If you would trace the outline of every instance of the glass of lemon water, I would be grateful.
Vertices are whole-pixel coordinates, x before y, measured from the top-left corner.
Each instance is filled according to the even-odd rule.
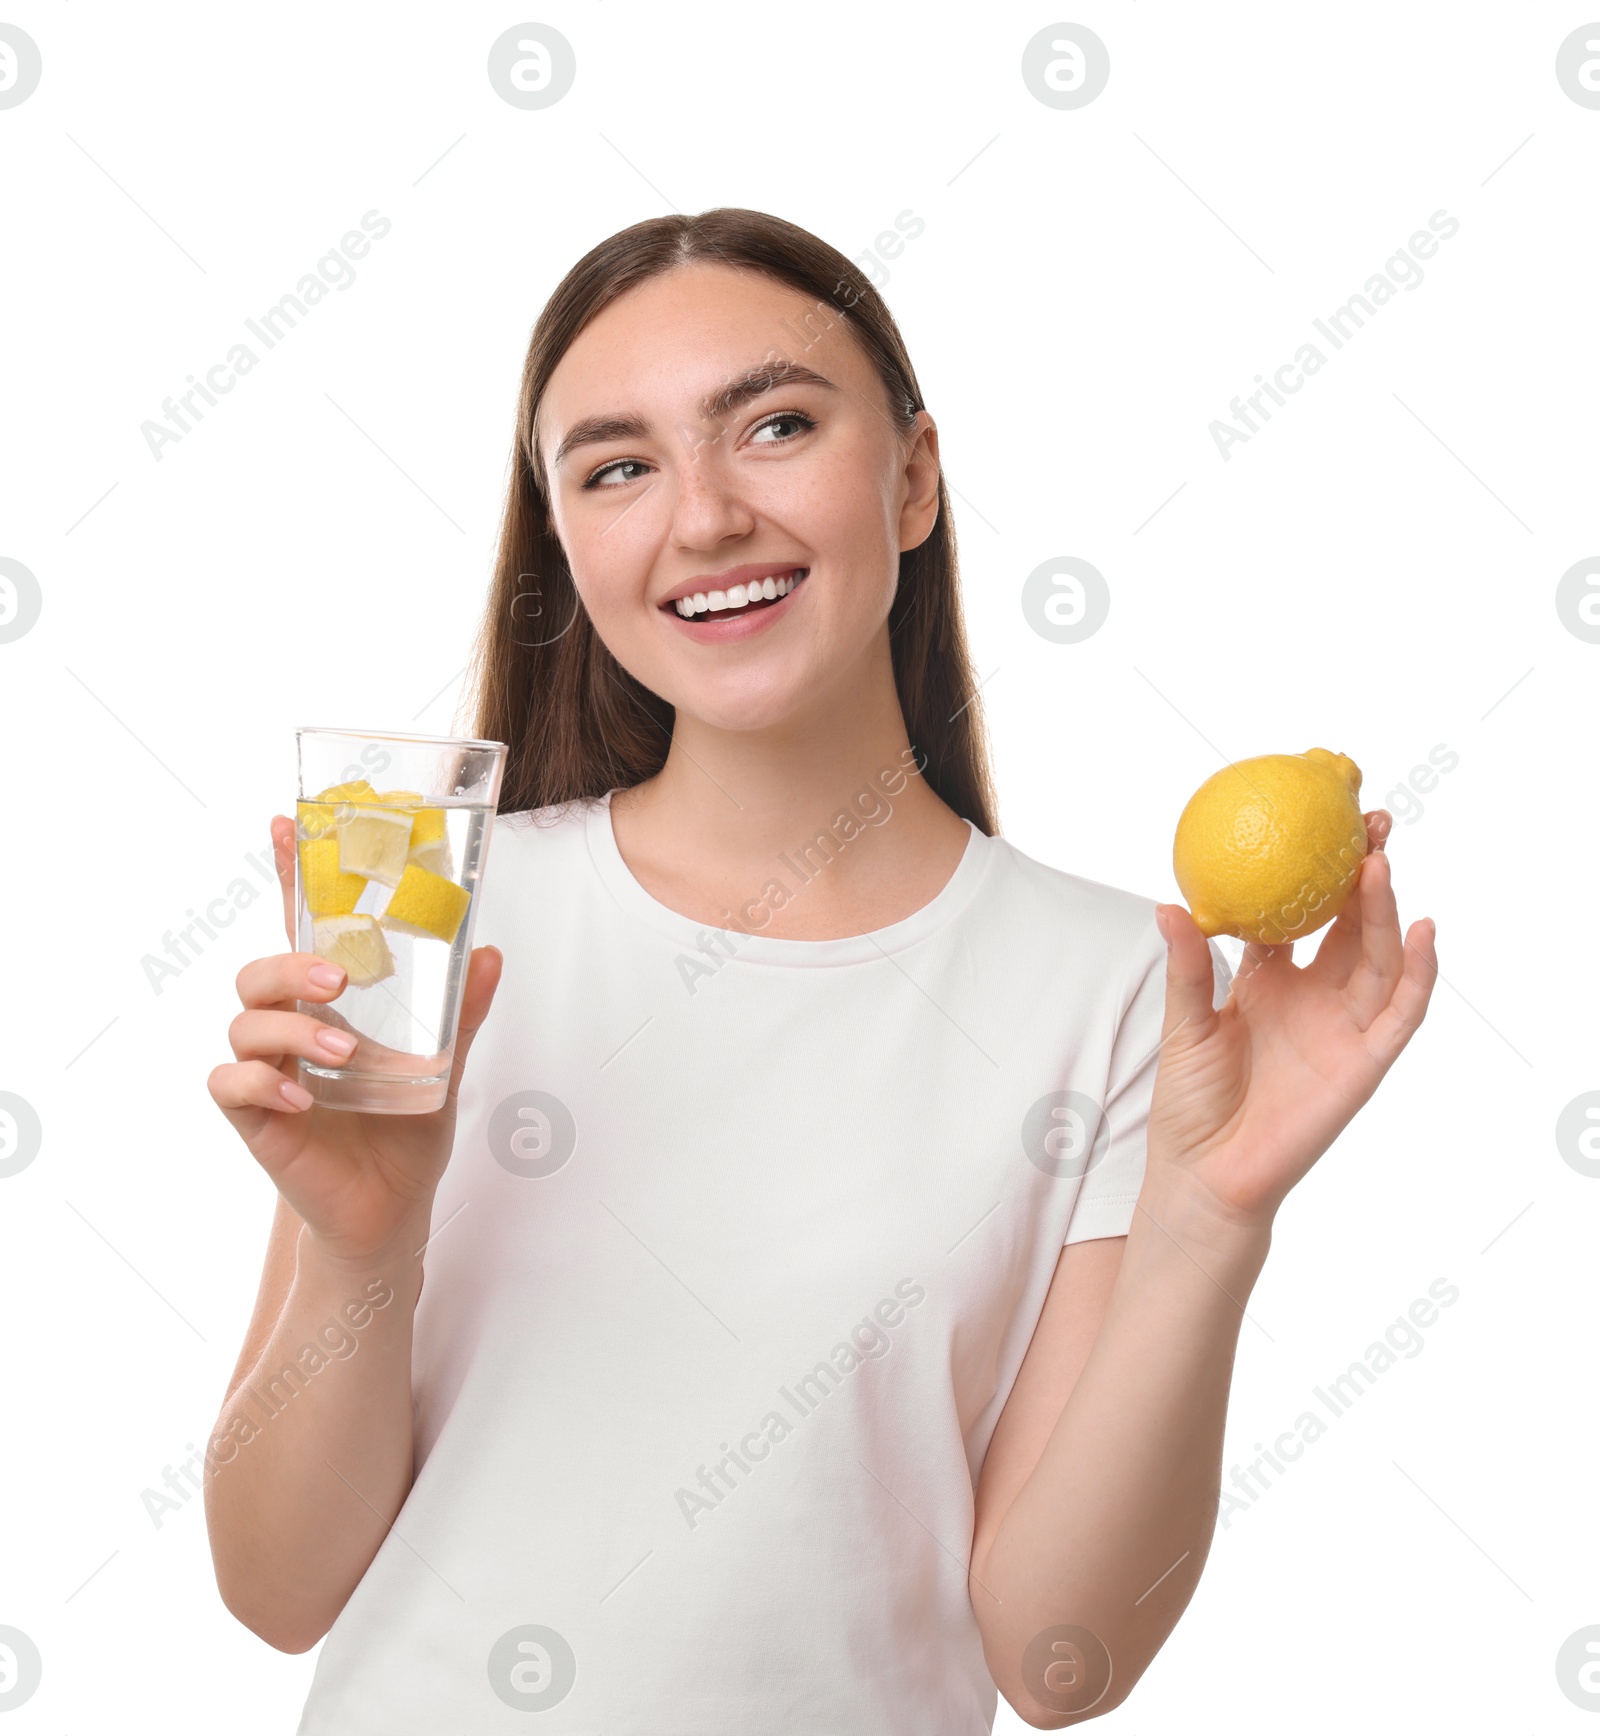
[[[330,1003],[298,1002],[299,1010],[356,1036],[357,1047],[341,1067],[299,1060],[299,1081],[321,1107],[381,1113],[427,1113],[442,1107],[447,1092],[481,880],[504,767],[505,743],[307,727],[296,730],[300,786],[296,814],[298,951],[315,953],[347,972],[344,990]]]

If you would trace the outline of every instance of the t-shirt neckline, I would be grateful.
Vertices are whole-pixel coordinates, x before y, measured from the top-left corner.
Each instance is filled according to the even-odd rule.
[[[932,900],[896,923],[863,934],[816,940],[784,938],[698,922],[658,901],[633,875],[618,849],[610,812],[613,790],[594,800],[584,819],[589,853],[599,877],[623,908],[693,953],[714,945],[717,960],[732,959],[771,965],[813,967],[868,962],[904,950],[944,927],[970,902],[989,867],[996,842],[969,820],[966,845],[953,873]],[[781,879],[794,895],[803,895],[804,885],[791,855],[789,866],[775,865],[772,879]],[[755,928],[760,915],[745,917],[735,910],[730,916]]]

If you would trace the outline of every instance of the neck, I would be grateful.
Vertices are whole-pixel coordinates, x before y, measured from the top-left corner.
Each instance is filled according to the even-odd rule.
[[[665,766],[653,783],[648,805],[660,804],[705,841],[707,849],[742,854],[753,849],[781,851],[802,835],[830,825],[841,810],[883,823],[882,810],[936,800],[916,776],[885,634],[879,634],[863,654],[868,667],[847,673],[803,712],[762,730],[726,730],[680,714]]]
[[[780,918],[770,933],[854,932],[863,917],[876,927],[925,903],[948,877],[966,842],[967,828],[920,777],[898,699],[886,629],[865,652],[866,667],[846,673],[802,713],[761,730],[728,730],[679,713],[666,763],[654,778],[613,798],[613,825],[619,848],[633,873],[663,902],[694,915],[760,889],[773,876],[794,883],[793,864],[809,846],[808,869],[826,854],[828,872],[808,878],[804,906]]]

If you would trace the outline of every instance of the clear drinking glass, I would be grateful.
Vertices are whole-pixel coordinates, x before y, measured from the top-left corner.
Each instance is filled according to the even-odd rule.
[[[446,1097],[480,885],[504,767],[505,743],[302,727],[296,731],[299,771],[297,814],[297,950],[316,953],[347,971],[346,987],[331,1003],[298,1002],[299,1010],[357,1036],[357,1047],[342,1067],[299,1060],[299,1080],[321,1107],[382,1113],[425,1113],[441,1108]]]

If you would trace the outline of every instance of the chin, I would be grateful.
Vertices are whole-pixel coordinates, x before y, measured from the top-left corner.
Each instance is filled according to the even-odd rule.
[[[681,717],[690,717],[706,727],[726,731],[754,731],[779,726],[801,714],[817,696],[821,683],[786,670],[756,668],[716,681],[679,681],[664,693]]]

